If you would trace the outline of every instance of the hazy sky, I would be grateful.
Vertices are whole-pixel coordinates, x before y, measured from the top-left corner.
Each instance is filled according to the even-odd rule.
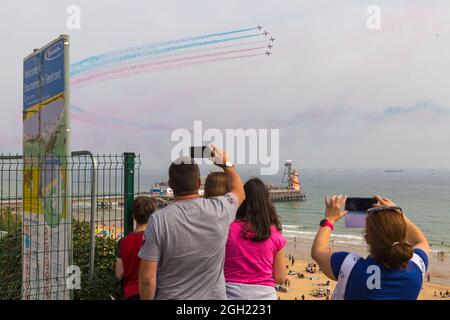
[[[362,1],[238,0],[216,1],[147,0],[143,1],[42,1],[16,1],[3,2],[0,17],[0,60],[1,66],[0,153],[21,152],[22,69],[23,57],[61,34],[69,34],[71,38],[71,63],[96,54],[149,43],[261,25],[277,38],[272,56],[215,63],[140,75],[72,89],[72,104],[93,113],[96,118],[109,117],[143,125],[146,129],[134,129],[130,126],[99,124],[72,119],[72,150],[88,149],[100,153],[132,151],[141,153],[146,167],[166,168],[174,142],[170,142],[170,128],[193,129],[193,120],[203,120],[205,128],[233,128],[280,129],[280,161],[291,158],[299,167],[414,167],[437,168],[450,166],[450,5],[449,1]],[[81,7],[81,30],[68,30],[66,9],[71,3]],[[366,8],[373,3],[381,8],[381,30],[368,30]]]

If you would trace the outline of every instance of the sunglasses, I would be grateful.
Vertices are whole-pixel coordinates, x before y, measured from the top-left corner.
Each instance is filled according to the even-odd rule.
[[[403,213],[402,208],[397,206],[390,206],[386,207],[377,207],[368,209],[367,212],[369,214],[377,213],[387,211],[397,211],[401,213]]]

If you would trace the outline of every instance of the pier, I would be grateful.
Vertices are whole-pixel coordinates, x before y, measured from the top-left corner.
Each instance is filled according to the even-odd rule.
[[[307,200],[304,191],[281,188],[279,189],[270,189],[269,191],[270,197],[272,202],[303,201]],[[107,210],[123,208],[123,196],[111,195],[112,196],[103,195],[96,198],[97,208],[100,209]],[[8,209],[15,213],[16,212],[22,212],[22,199],[17,198],[15,199],[7,199],[5,200],[1,199],[0,204],[0,210]],[[91,204],[90,197],[79,197],[71,199],[72,206],[72,210],[77,212],[88,211]],[[145,195],[153,198],[156,200],[158,208],[161,208],[173,202],[173,196],[163,195],[154,196],[147,193],[143,193],[140,195]]]
[[[299,190],[296,190],[280,188],[281,189],[269,189],[270,198],[272,202],[278,202],[299,201],[306,201],[306,196],[304,192]],[[161,208],[170,203],[174,201],[172,196],[163,195],[165,196],[150,196],[157,200],[157,204],[159,208]]]
[[[306,200],[306,196],[304,192],[299,190],[295,190],[281,189],[278,190],[274,189],[276,190],[271,190],[269,191],[271,200],[273,202],[277,202],[298,201],[304,201]]]

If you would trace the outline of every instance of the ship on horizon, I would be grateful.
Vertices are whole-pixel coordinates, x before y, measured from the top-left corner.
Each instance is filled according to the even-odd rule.
[[[386,169],[385,172],[386,173],[402,173],[403,171],[402,169],[398,169],[388,168],[390,169]]]

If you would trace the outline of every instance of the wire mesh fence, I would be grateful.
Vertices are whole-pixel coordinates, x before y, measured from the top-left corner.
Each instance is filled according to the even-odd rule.
[[[82,150],[67,157],[59,157],[48,155],[44,157],[12,155],[0,155],[0,299],[101,299],[120,295],[113,271],[114,255],[117,240],[127,232],[126,226],[131,224],[126,202],[139,192],[139,182],[140,157],[130,153],[119,155],[95,155]]]

